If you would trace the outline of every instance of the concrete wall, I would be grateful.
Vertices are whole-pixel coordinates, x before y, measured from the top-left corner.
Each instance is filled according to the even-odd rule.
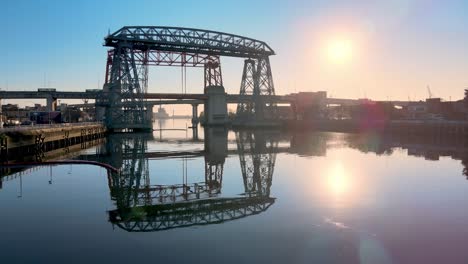
[[[208,98],[205,102],[205,125],[211,126],[214,125],[225,125],[228,121],[227,106],[227,102],[226,100],[227,96],[225,92],[224,87],[220,86],[210,86],[205,88],[205,94]]]

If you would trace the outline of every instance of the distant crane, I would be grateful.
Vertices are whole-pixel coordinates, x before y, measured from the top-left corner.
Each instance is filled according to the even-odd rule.
[[[433,94],[432,93],[430,88],[428,84],[427,86],[427,90],[429,97],[429,99],[431,99]]]

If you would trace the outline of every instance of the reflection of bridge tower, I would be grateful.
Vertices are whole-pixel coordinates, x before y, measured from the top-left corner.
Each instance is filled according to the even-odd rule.
[[[244,182],[245,193],[250,196],[264,196],[268,197],[270,193],[270,189],[272,182],[272,178],[275,164],[278,142],[272,135],[268,135],[263,131],[253,132],[241,131],[236,133],[236,137],[242,174]]]
[[[207,129],[206,137],[209,139],[206,144],[207,155],[205,157],[205,182],[188,183],[185,179],[182,184],[164,185],[155,185],[150,183],[150,177],[148,167],[148,160],[145,156],[146,146],[146,142],[150,136],[146,134],[136,134],[128,135],[124,134],[110,135],[106,146],[110,159],[111,165],[120,169],[120,173],[115,173],[109,176],[109,185],[112,197],[116,202],[119,209],[131,208],[139,206],[147,206],[171,203],[184,202],[215,197],[221,192],[222,179],[224,162],[227,155],[227,131],[223,128]]]
[[[109,184],[112,186],[111,191],[111,195],[116,201],[118,207],[127,207],[133,204],[138,203],[148,204],[150,201],[150,196],[148,192],[140,191],[149,188],[149,178],[148,159],[145,158],[146,145],[148,135],[143,135],[133,134],[132,137],[119,135],[110,135],[106,147],[108,152],[111,156],[111,164],[120,169],[120,173],[111,174],[109,178]]]

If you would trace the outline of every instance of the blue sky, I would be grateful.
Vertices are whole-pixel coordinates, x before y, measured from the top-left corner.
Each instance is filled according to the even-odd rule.
[[[2,35],[0,45],[3,55],[0,61],[0,89],[33,90],[44,85],[63,90],[83,90],[97,87],[103,83],[106,54],[106,48],[102,46],[103,40],[109,29],[112,33],[124,25],[153,25],[182,26],[217,30],[251,37],[266,41],[278,54],[271,59],[277,93],[282,94],[297,91],[326,90],[334,96],[356,98],[367,96],[374,99],[424,99],[427,95],[426,86],[430,85],[434,95],[447,99],[460,99],[468,82],[468,1],[403,0],[385,1],[253,1],[58,1],[50,0],[24,1],[4,1],[0,13],[0,23]],[[154,92],[180,92],[180,68],[151,68],[149,91]],[[342,65],[331,65],[324,54],[329,41],[341,38],[349,39],[353,46],[352,58]],[[231,93],[238,93],[243,63],[241,59],[223,58],[222,63],[225,87]],[[189,69],[188,74],[188,92],[202,92],[203,74],[197,69]]]

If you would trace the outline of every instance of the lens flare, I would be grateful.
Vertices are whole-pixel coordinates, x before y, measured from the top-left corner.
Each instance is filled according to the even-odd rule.
[[[328,45],[328,57],[331,62],[337,64],[343,64],[349,61],[352,57],[352,45],[350,41],[348,40],[335,40]]]

